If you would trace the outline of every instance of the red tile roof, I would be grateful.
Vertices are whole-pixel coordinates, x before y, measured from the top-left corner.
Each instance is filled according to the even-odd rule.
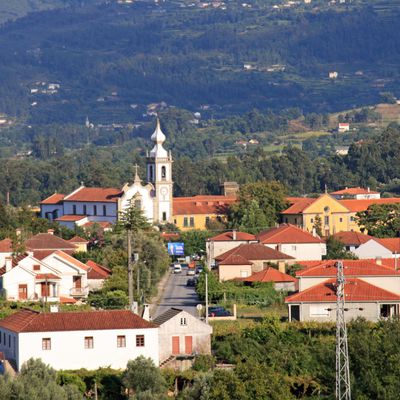
[[[400,296],[391,292],[384,290],[357,278],[347,278],[345,286],[345,302],[365,302],[388,301],[400,301]],[[319,302],[327,302],[332,303],[336,302],[336,287],[335,289],[336,279],[329,279],[321,283],[310,288],[287,297],[285,300],[286,303]]]
[[[324,241],[320,238],[314,236],[310,233],[290,224],[283,224],[278,227],[269,229],[259,233],[257,237],[260,242],[264,244],[278,244],[301,243],[323,243]]]
[[[73,244],[76,243],[88,243],[89,241],[79,236],[74,236],[74,237],[68,240],[68,242],[73,243]]]
[[[374,239],[377,241],[382,245],[388,249],[393,253],[395,253],[400,254],[400,238],[381,238],[379,239]]]
[[[290,207],[283,211],[282,210],[282,214],[299,214],[301,213],[318,199],[316,198],[302,198],[301,200],[297,201],[290,206]]]
[[[0,252],[3,253],[11,253],[13,252],[12,245],[12,240],[8,238],[6,238],[0,241]]]
[[[0,327],[16,332],[48,332],[63,331],[96,330],[125,329],[137,329],[156,328],[157,326],[150,322],[146,321],[130,311],[124,310],[95,311],[83,312],[65,312],[41,313],[31,310],[24,309],[7,317],[0,321]]]
[[[395,271],[391,268],[384,265],[380,265],[372,260],[343,260],[344,270],[345,276],[400,276],[400,272]],[[318,265],[309,267],[296,272],[297,277],[335,277],[337,272],[336,264],[337,260],[327,260],[325,261],[321,261]],[[300,264],[304,264],[301,261]]]
[[[251,276],[244,278],[240,278],[241,281],[248,282],[297,282],[297,279],[287,274],[283,273],[272,267],[267,268],[251,275]]]
[[[383,198],[379,199],[357,200],[356,199],[344,200],[338,200],[341,204],[347,208],[351,212],[355,212],[364,211],[368,209],[368,207],[374,204],[382,205],[383,204],[393,204],[400,203],[400,198]]]
[[[104,229],[111,228],[113,224],[107,221],[90,221],[83,224],[83,228],[88,229],[90,229],[92,226],[97,225],[101,228]]]
[[[29,250],[33,251],[42,250],[67,250],[74,251],[76,250],[76,246],[69,242],[55,235],[47,233],[40,233],[28,239],[25,243],[25,247]]]
[[[231,254],[218,263],[220,265],[252,265],[252,263],[240,254]]]
[[[114,188],[96,188],[82,187],[64,197],[64,201],[94,202],[117,202],[122,195],[123,194],[120,189]]]
[[[87,218],[87,216],[83,215],[63,215],[63,216],[56,218],[55,221],[61,221],[72,222],[79,221],[85,218]]]
[[[43,200],[40,204],[60,204],[64,198],[66,196],[63,194],[54,193],[54,194]]]
[[[234,235],[233,231],[228,231],[223,233],[222,233],[211,238],[207,239],[207,241],[234,241],[233,237]],[[236,231],[235,233],[236,237],[235,241],[255,241],[256,239],[255,235],[250,234],[245,232]]]
[[[45,279],[52,280],[59,280],[62,278],[58,276],[50,273],[45,273],[47,274],[38,274],[35,276],[36,280],[47,280]]]
[[[111,274],[111,270],[99,264],[98,264],[91,260],[87,260],[86,264],[89,268],[89,270],[87,274],[89,280],[90,279],[104,279],[108,278]]]
[[[60,303],[63,304],[74,304],[78,301],[76,299],[67,297],[60,296],[59,299],[60,299]]]
[[[348,194],[349,195],[368,194],[379,194],[379,192],[374,191],[359,187],[356,187],[352,188],[347,188],[330,193],[333,195],[344,195]]]
[[[87,271],[89,270],[89,267],[85,264],[78,260],[72,256],[60,250],[58,250],[53,253],[55,254],[76,267],[84,270]]]
[[[339,241],[345,245],[348,246],[357,246],[357,247],[367,242],[372,239],[376,239],[374,237],[357,232],[351,231],[342,231],[333,235],[333,238]]]
[[[225,260],[228,256],[233,255],[239,255],[243,257],[248,261],[259,260],[286,260],[293,259],[293,257],[258,243],[252,244],[242,244],[216,257],[216,261],[220,262]]]
[[[173,215],[184,215],[207,214],[215,214],[222,215],[227,213],[228,207],[236,201],[236,197],[222,196],[208,196],[200,195],[202,196],[187,197],[183,197],[173,198]]]

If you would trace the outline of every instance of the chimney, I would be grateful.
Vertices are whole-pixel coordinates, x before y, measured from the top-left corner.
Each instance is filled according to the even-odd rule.
[[[281,261],[279,261],[278,264],[278,270],[282,273],[286,273],[286,266],[285,262]]]
[[[150,321],[150,313],[149,304],[144,304],[143,307],[142,318],[147,321]]]
[[[233,230],[232,233],[232,237],[233,241],[236,241],[237,237],[236,232],[236,230]]]
[[[368,194],[370,191],[370,187],[367,187]]]
[[[54,235],[54,229],[48,229],[47,232],[49,234]]]
[[[376,264],[381,265],[382,265],[382,257],[378,256],[375,260]]]
[[[12,257],[6,257],[5,260],[5,266],[6,272],[9,272],[12,268]]]

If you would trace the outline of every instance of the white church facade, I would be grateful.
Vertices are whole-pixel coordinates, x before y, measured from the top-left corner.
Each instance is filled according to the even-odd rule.
[[[93,223],[116,223],[119,213],[133,205],[141,209],[151,223],[163,223],[172,222],[173,208],[172,154],[163,147],[166,138],[157,119],[157,126],[151,137],[154,146],[146,158],[146,169],[147,183],[143,185],[138,173],[137,165],[133,183],[127,183],[121,188],[89,188],[82,185],[71,193],[67,195],[55,193],[40,203],[41,217],[56,221],[72,229],[76,226],[82,226]]]

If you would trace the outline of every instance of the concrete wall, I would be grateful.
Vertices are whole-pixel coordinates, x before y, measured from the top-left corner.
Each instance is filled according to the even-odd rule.
[[[193,353],[202,354],[211,354],[211,341],[212,327],[201,321],[185,311],[183,311],[167,321],[159,327],[159,358],[161,363],[172,355],[172,336],[179,336],[180,348],[181,354],[185,354],[185,336],[192,336]],[[186,319],[186,325],[180,323],[182,318]]]
[[[116,369],[122,369],[126,367],[127,362],[141,356],[149,357],[154,361],[155,365],[159,365],[159,357],[158,328],[151,328],[147,329],[131,329],[109,330],[77,331],[59,332],[19,333],[19,357],[17,364],[19,369],[24,362],[31,358],[40,358],[45,363],[57,370],[64,369],[73,369],[86,368],[90,370],[109,366]],[[88,336],[92,336],[94,345],[93,349],[84,349],[84,338]],[[126,347],[122,348],[117,348],[117,336],[125,334],[126,340]],[[42,350],[42,338],[51,338],[51,350]],[[144,335],[145,339],[145,347],[136,347],[136,335]]]
[[[275,290],[286,291],[293,291],[297,290],[296,285],[297,287],[296,282],[278,282],[274,284]]]
[[[392,258],[393,256],[392,252],[388,249],[379,243],[372,239],[367,242],[361,245],[356,249],[352,251],[359,259],[371,259],[379,257],[384,258]]]
[[[247,277],[251,275],[253,271],[252,270],[252,266],[250,265],[219,265],[218,268],[218,272],[219,280],[222,281],[243,277]]]
[[[291,243],[289,244],[280,244],[282,245],[274,244],[266,244],[266,246],[276,250],[277,249],[283,253],[293,257],[297,260],[321,260],[323,255],[326,255],[326,243]]]
[[[224,253],[232,249],[237,247],[242,244],[257,243],[257,241],[235,241],[232,240],[228,241],[207,241],[206,244],[207,262],[209,267],[214,260],[215,262],[215,258]]]
[[[63,206],[62,204],[52,204],[54,205],[48,204],[41,204],[40,207],[41,209],[40,214],[41,218],[47,218],[51,220],[53,219],[53,216],[47,213],[52,213],[57,210],[57,214],[56,218],[60,217],[64,215]]]

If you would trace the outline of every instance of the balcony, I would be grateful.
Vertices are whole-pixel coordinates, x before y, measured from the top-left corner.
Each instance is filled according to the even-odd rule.
[[[70,289],[70,295],[74,297],[83,297],[87,296],[89,287],[87,286],[82,288],[76,287]]]

